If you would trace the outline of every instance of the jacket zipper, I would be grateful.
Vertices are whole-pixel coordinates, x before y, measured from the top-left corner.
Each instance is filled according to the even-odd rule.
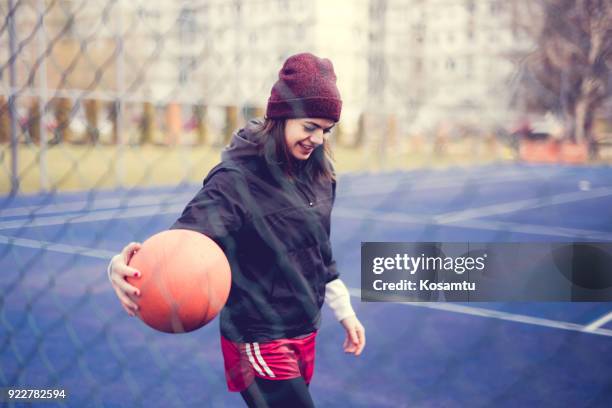
[[[314,205],[314,200],[308,197],[308,196],[299,186],[300,181],[298,180],[296,180],[295,186],[298,191],[305,199],[309,207],[313,207]]]

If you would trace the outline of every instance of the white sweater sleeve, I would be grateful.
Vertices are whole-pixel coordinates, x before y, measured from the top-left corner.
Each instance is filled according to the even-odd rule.
[[[113,256],[109,262],[109,263],[106,270],[108,279],[112,282],[111,277],[111,269],[114,258]]]
[[[350,295],[346,286],[340,279],[334,279],[326,284],[325,297],[325,302],[332,310],[337,320],[341,321],[347,317],[356,315],[351,305],[350,299]]]

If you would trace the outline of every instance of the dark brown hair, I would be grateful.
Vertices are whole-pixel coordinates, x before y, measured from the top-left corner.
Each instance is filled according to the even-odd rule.
[[[329,141],[325,139],[322,145],[314,149],[310,157],[304,161],[298,160],[293,157],[285,142],[285,133],[286,119],[272,119],[266,118],[255,130],[256,137],[259,142],[260,153],[269,165],[280,167],[286,176],[292,179],[297,177],[304,178],[309,181],[327,180],[331,181],[335,181],[335,174],[332,163],[333,158]]]

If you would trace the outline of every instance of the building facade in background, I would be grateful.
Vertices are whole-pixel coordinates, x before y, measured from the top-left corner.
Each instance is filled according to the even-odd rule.
[[[529,40],[517,26],[515,7],[517,3],[497,0],[478,1],[474,0],[434,0],[420,3],[420,24],[424,26],[423,45],[423,60],[418,62],[424,66],[422,81],[427,85],[420,95],[419,104],[422,108],[417,122],[425,126],[444,120],[455,122],[462,121],[488,126],[507,123],[512,120],[511,97],[513,93],[513,79],[520,56],[529,52]]]
[[[89,2],[62,0],[52,4],[43,0],[26,0],[16,11],[17,40],[24,43],[19,55],[19,84],[23,95],[40,96],[45,100],[57,96],[95,99],[117,104],[123,113],[132,104],[138,112],[143,102],[150,102],[159,110],[171,105],[180,122],[188,121],[193,104],[205,106],[212,128],[223,128],[229,106],[233,106],[239,122],[254,114],[261,114],[284,58],[294,53],[308,51],[333,60],[338,77],[338,84],[344,100],[342,126],[351,136],[357,132],[364,114],[379,119],[368,122],[383,133],[392,131],[401,135],[434,128],[443,122],[464,122],[487,126],[506,125],[512,121],[511,94],[516,57],[529,51],[529,41],[517,28],[514,11],[515,3],[496,0],[234,0],[169,1],[165,0]],[[2,82],[7,95],[8,79],[4,74]],[[4,30],[1,40],[7,43],[9,34]],[[127,112],[125,118],[138,114]]]
[[[202,90],[202,94],[212,107],[236,104],[240,106],[264,106],[282,61],[295,52],[308,51],[333,59],[344,101],[343,123],[350,134],[356,131],[360,115],[365,112],[377,116],[391,115],[400,132],[433,128],[442,122],[461,122],[489,126],[506,125],[513,120],[513,108],[510,104],[517,57],[528,52],[530,45],[528,38],[518,29],[514,9],[515,3],[496,0],[358,0],[316,1],[296,0],[240,0],[231,2],[204,2],[198,37],[208,45],[207,52],[196,56],[193,63],[202,67],[204,82],[190,91]]]

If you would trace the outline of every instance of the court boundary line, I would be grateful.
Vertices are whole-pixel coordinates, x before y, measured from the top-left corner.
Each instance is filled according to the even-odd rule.
[[[609,330],[607,329],[600,329],[601,327],[602,326],[611,321],[612,321],[612,312],[607,313],[609,314],[604,315],[593,321],[587,325],[585,327],[584,331],[588,332],[592,332],[596,330]]]
[[[110,258],[116,254],[115,252],[101,249],[96,249],[71,245],[54,243],[49,241],[34,240],[26,238],[13,237],[4,235],[0,235],[0,244],[4,244],[28,248],[62,253],[75,255],[75,254],[87,256],[94,258],[103,259],[110,261]]]
[[[553,328],[612,337],[612,330],[599,327],[612,319],[612,312],[600,317],[587,325],[530,316],[471,306],[466,306],[461,304],[437,302],[385,302],[394,304],[419,307],[483,317]],[[76,254],[109,261],[115,253],[112,251],[96,249],[29,239],[0,235],[0,244],[16,245],[33,249],[41,249],[68,254]],[[361,290],[354,288],[348,288],[351,296],[361,299]]]
[[[605,240],[612,240],[612,234],[602,231],[543,226],[539,225],[483,220],[483,217],[592,199],[612,195],[612,187],[602,187],[588,192],[579,191],[567,192],[550,196],[519,200],[433,215],[426,216],[409,214],[393,211],[377,211],[337,207],[333,215],[348,218],[367,218],[378,221],[404,222],[422,225],[428,224],[453,226],[464,228],[494,230],[553,236],[577,237],[584,236]],[[137,206],[106,208],[93,209],[81,208],[78,213],[51,216],[50,207],[54,206],[79,211],[76,207],[87,205],[88,201],[73,202],[41,207],[41,214],[49,214],[40,218],[28,219],[19,218],[0,222],[0,230],[58,225],[68,222],[74,224],[78,223],[161,215],[180,212],[184,207],[183,201],[177,203],[177,199],[170,192],[157,197],[172,198],[163,204],[149,201],[152,195],[137,197],[129,204]],[[8,208],[6,212],[16,214],[32,207]],[[103,205],[121,202],[121,198],[103,199]],[[449,181],[441,178],[440,182],[446,183]],[[351,197],[350,191],[346,196]],[[181,196],[189,193],[182,193]]]
[[[588,191],[575,191],[539,197],[535,198],[512,201],[504,203],[495,204],[440,214],[433,217],[434,220],[440,223],[447,223],[460,222],[473,219],[478,219],[489,216],[512,213],[520,211],[565,204],[583,201],[605,197],[612,195],[612,187],[602,187]]]
[[[510,232],[561,237],[576,237],[585,236],[606,241],[612,240],[612,233],[604,231],[588,230],[515,223],[474,219],[459,222],[437,223],[432,223],[432,218],[395,212],[353,209],[344,207],[336,207],[331,217],[336,217],[352,219],[367,219],[375,221],[408,223],[418,225],[427,225],[489,230]],[[172,214],[179,214],[184,208],[184,204],[172,204],[165,206],[146,206],[133,208],[101,210],[79,214],[40,217],[33,220],[15,219],[17,220],[0,221],[0,231],[12,229],[42,227],[66,224],[78,224],[82,223],[145,217],[151,217]]]
[[[122,197],[117,197],[87,200],[71,201],[56,203],[36,205],[28,205],[17,207],[11,207],[4,209],[0,209],[0,217],[24,217],[44,215],[54,215],[69,212],[77,212],[107,210],[136,207],[175,204],[178,202],[186,203],[182,200],[189,200],[196,194],[191,192],[187,193],[182,193],[150,194],[133,197],[126,195]],[[124,206],[119,205],[124,204]]]
[[[394,212],[385,212],[344,208],[338,208],[335,214],[342,218],[367,218],[378,221],[396,221],[418,224],[428,224],[432,222],[436,225],[483,229],[503,229],[517,232],[558,236],[571,236],[592,234],[606,238],[612,237],[607,232],[494,221],[478,220],[484,216],[496,215],[512,212],[604,197],[612,194],[612,187],[602,187],[588,192],[569,192],[532,199],[519,200],[485,206],[475,209],[460,210],[426,217]],[[30,224],[23,224],[24,219],[0,222],[0,229],[57,225],[67,221],[77,223],[160,215],[179,211],[185,206],[182,202],[178,204],[176,195],[167,194],[143,196],[125,202],[131,207],[103,208],[104,205],[122,202],[123,198],[112,198],[99,200],[93,208],[77,208],[92,203],[88,201],[69,202],[38,206],[15,207],[4,210],[13,216],[31,210],[40,210],[39,214],[53,214],[51,209],[66,209],[85,213],[60,216],[48,216],[41,219],[29,220]],[[612,330],[600,327],[612,320],[612,312],[606,314],[585,325],[477,307],[451,303],[407,302],[389,302],[404,305],[413,306],[534,325],[551,328],[575,331],[612,337]],[[113,251],[102,250],[37,240],[0,235],[0,244],[5,244],[69,254],[75,254],[107,260],[114,255]],[[448,180],[435,180],[434,185],[423,186],[419,189],[452,187]],[[161,212],[159,207],[164,204],[144,200],[174,196]],[[519,173],[486,180],[491,182],[514,178],[523,179],[523,175]],[[360,191],[362,186],[344,194],[348,197],[369,191]],[[360,298],[360,290],[351,288],[351,296]],[[392,185],[393,189],[398,187],[406,180],[401,180]],[[192,196],[192,192],[180,194]]]
[[[368,219],[372,221],[401,223],[445,227],[451,227],[471,229],[478,229],[509,232],[516,232],[526,234],[542,235],[560,237],[575,237],[586,236],[592,239],[594,238],[608,241],[612,240],[612,232],[592,230],[587,230],[531,224],[513,223],[498,221],[481,220],[476,218],[464,221],[434,223],[433,216],[420,216],[396,212],[388,211],[364,210],[338,207],[333,209],[332,217],[337,217],[351,219]]]
[[[129,207],[100,210],[93,212],[85,212],[67,215],[58,215],[42,217],[32,219],[19,219],[4,221],[0,221],[0,230],[40,227],[67,224],[76,224],[88,222],[95,222],[119,219],[146,217],[151,217],[159,215],[172,214],[180,215],[180,213],[185,207],[184,203],[166,205],[142,206],[133,208]]]
[[[462,177],[456,176],[437,179],[436,178],[430,179],[426,178],[417,180],[414,185],[409,188],[409,192],[433,190],[457,187],[460,182],[467,184],[475,183],[482,184],[487,184],[503,182],[510,182],[533,179],[533,175],[518,173],[508,173],[496,178],[478,179],[473,175],[466,177]],[[366,185],[358,184],[355,186],[350,185],[347,192],[338,192],[338,199],[343,198],[347,198],[362,197],[372,195],[378,195],[391,193],[412,180],[406,180],[400,179],[399,181],[389,182],[382,181],[380,182],[370,182]],[[427,182],[424,184],[420,183]]]
[[[150,193],[132,198],[124,199],[130,195],[125,194],[120,197],[111,197],[93,200],[82,200],[57,203],[11,207],[0,209],[0,216],[9,217],[30,216],[34,211],[37,215],[44,214],[52,214],[73,211],[78,211],[123,208],[128,208],[116,206],[125,200],[127,205],[153,206],[169,202],[176,202],[194,197],[195,192],[183,192],[175,193],[170,191],[157,194]],[[411,175],[392,182],[369,181],[366,185],[360,184],[354,187],[349,183],[349,190],[338,197],[353,197],[353,194],[362,195],[378,194],[392,191],[400,185],[415,178]],[[418,185],[417,190],[422,190],[453,187],[457,181],[464,180],[468,182],[474,182],[476,178],[473,174],[444,176],[436,174],[433,178],[434,184]],[[512,169],[486,179],[479,179],[478,182],[484,182],[488,183],[504,181],[516,181],[533,178],[533,174],[526,174]],[[383,191],[371,191],[371,185],[377,187],[383,186],[388,188]],[[92,202],[104,208],[86,208]],[[196,188],[199,183],[193,183]]]
[[[440,224],[446,226],[487,230],[502,232],[510,232],[528,234],[575,238],[577,240],[585,238],[591,240],[612,241],[612,232],[593,230],[588,230],[563,227],[545,226],[534,224],[528,224],[489,220],[472,219],[462,222],[455,222],[447,224]]]
[[[458,313],[495,319],[557,329],[567,330],[590,334],[612,337],[612,330],[596,327],[589,330],[587,326],[576,323],[536,317],[471,306],[466,306],[461,304],[438,302],[383,302],[394,304],[419,307],[449,312]],[[351,296],[361,299],[361,290],[349,287],[349,292]],[[608,315],[612,315],[611,311]]]

